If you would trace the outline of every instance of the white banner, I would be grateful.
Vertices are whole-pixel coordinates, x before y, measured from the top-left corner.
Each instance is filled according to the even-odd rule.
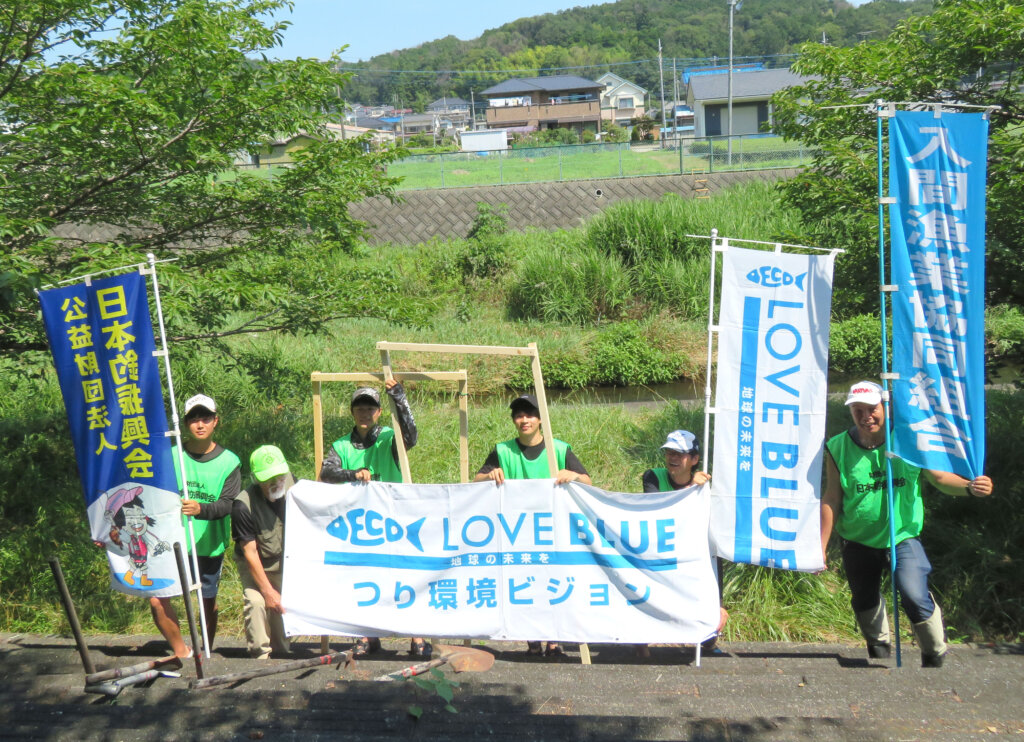
[[[735,562],[806,571],[821,570],[819,494],[826,411],[828,343],[833,261],[832,254],[811,256],[731,248],[724,251],[716,388],[711,523],[712,544],[716,554]]]
[[[659,494],[619,494],[577,484],[557,486],[553,480],[507,480],[504,484],[408,485],[375,482],[337,485],[299,481],[287,496],[283,597],[287,634],[396,635],[593,642],[697,643],[714,634],[719,618],[718,590],[707,538],[709,508],[706,487]]]

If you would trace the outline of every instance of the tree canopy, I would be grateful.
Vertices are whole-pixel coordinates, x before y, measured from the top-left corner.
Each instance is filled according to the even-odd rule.
[[[380,276],[333,276],[333,259],[352,245],[362,226],[348,215],[347,204],[365,197],[392,193],[394,184],[384,173],[389,153],[372,153],[362,139],[336,140],[326,128],[339,106],[339,91],[346,81],[329,60],[268,60],[264,52],[277,44],[285,24],[264,21],[284,0],[24,0],[0,5],[0,301],[0,357],[46,346],[32,289],[72,276],[145,260],[146,252],[179,259],[161,269],[169,290],[164,292],[170,335],[180,337],[215,337],[238,331],[314,329],[328,317],[360,313],[395,316],[409,310],[365,299]],[[295,167],[275,173],[232,170],[235,156],[302,132],[316,141],[297,156]]]
[[[899,24],[887,38],[842,49],[814,44],[803,46],[795,71],[818,78],[774,96],[777,131],[816,149],[813,167],[784,186],[786,197],[802,211],[811,243],[845,248],[849,251],[837,265],[834,306],[841,315],[875,310],[878,293],[864,290],[865,279],[877,276],[877,201],[876,118],[871,105],[875,100],[996,106],[991,112],[988,172],[987,250],[988,301],[1024,304],[1024,273],[1017,255],[1024,241],[1024,216],[1019,207],[1024,188],[1024,99],[1021,62],[1024,57],[1024,3],[1020,0],[940,0],[933,14],[911,18]],[[862,107],[833,108],[863,103]]]

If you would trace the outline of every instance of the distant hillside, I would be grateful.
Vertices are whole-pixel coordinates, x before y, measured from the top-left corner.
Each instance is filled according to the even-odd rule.
[[[620,0],[610,3],[524,18],[484,32],[480,38],[464,41],[451,36],[413,48],[376,56],[367,61],[342,65],[342,69],[358,69],[357,77],[343,92],[348,101],[399,104],[421,111],[428,103],[444,95],[470,99],[471,94],[509,77],[535,75],[540,70],[583,66],[572,73],[595,77],[609,69],[655,92],[658,88],[657,51],[660,37],[666,64],[666,96],[670,97],[672,60],[676,59],[680,73],[683,66],[703,63],[708,57],[728,57],[728,8],[726,0]],[[739,57],[794,53],[808,40],[846,47],[864,39],[883,38],[902,17],[931,13],[933,0],[874,0],[856,8],[844,0],[747,0],[734,17],[734,56]],[[422,71],[448,71],[433,75]]]

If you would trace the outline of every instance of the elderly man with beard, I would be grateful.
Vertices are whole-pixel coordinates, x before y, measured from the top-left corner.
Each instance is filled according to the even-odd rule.
[[[285,611],[281,601],[284,534],[285,494],[294,481],[283,453],[276,446],[266,445],[255,450],[250,456],[250,465],[255,482],[235,498],[232,511],[232,533],[235,543],[234,556],[243,588],[245,629],[249,654],[258,659],[270,659],[271,653],[286,654],[290,651],[289,642],[284,632],[282,616]]]

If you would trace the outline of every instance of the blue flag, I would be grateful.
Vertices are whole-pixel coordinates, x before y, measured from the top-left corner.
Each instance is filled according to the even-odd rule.
[[[899,377],[893,384],[894,433],[892,450],[904,460],[924,468],[946,471],[971,479],[982,473],[985,453],[984,363],[985,204],[988,121],[982,114],[915,112],[897,112],[890,124],[890,193],[897,201],[890,206],[892,281],[900,287],[892,296],[893,338],[893,370]]]
[[[144,277],[136,272],[40,292],[42,314],[65,405],[93,540],[107,545],[113,587],[124,592],[163,596],[180,593],[170,544],[183,538],[177,482],[172,458],[159,369]]]

